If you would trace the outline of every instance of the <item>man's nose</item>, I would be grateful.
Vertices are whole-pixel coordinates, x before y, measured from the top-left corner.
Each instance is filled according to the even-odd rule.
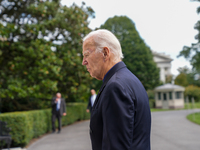
[[[86,65],[87,63],[87,62],[83,57],[82,65]]]

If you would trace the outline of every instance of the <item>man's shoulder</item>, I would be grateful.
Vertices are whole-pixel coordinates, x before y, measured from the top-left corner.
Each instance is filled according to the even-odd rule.
[[[110,83],[113,83],[111,84],[116,83],[124,85],[123,84],[131,83],[136,80],[138,80],[138,78],[127,68],[123,68],[114,73],[112,77],[110,79]]]
[[[107,86],[107,90],[110,90],[115,88],[128,89],[126,88],[131,89],[134,91],[137,90],[138,87],[143,87],[143,86],[139,79],[127,68],[123,68],[119,70],[114,74],[113,75],[108,82],[106,86]]]

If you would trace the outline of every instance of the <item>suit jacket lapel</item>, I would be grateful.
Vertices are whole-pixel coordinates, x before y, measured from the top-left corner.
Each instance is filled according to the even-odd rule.
[[[99,91],[94,104],[93,107],[94,108],[95,108],[98,102],[99,98],[107,83],[114,74],[120,69],[126,67],[126,64],[125,66],[124,61],[123,63],[122,61],[118,63],[112,67],[106,75],[106,76],[102,85]]]

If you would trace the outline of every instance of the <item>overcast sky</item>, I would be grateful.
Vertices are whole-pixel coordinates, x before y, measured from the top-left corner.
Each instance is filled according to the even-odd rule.
[[[199,20],[199,16],[196,12],[197,8],[200,4],[200,3],[196,2],[192,2],[189,0],[84,0],[87,6],[91,6],[95,12],[95,19],[92,19],[89,26],[90,28],[94,29],[102,24],[104,24],[107,19],[116,16],[114,15],[120,16],[124,15],[132,19],[136,26],[136,28],[142,38],[145,42],[152,50],[160,53],[164,53],[168,55],[173,59],[172,63],[172,67],[171,71],[173,75],[177,75],[178,73],[177,69],[180,67],[187,66],[191,69],[190,63],[182,57],[176,58],[184,45],[190,46],[191,44],[198,42],[193,38],[198,32],[194,28],[195,23]],[[75,3],[80,6],[83,0],[62,0],[62,4],[69,6],[73,3]]]

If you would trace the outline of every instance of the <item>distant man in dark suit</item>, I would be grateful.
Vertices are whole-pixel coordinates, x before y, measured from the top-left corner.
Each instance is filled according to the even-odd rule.
[[[96,98],[96,93],[94,89],[91,89],[91,95],[88,102],[87,110],[85,111],[90,112],[91,112],[92,108]]]
[[[52,99],[51,105],[52,103],[52,133],[54,133],[56,128],[55,127],[55,123],[57,117],[58,120],[58,133],[60,133],[62,124],[62,115],[65,116],[66,116],[66,106],[65,101],[62,97],[61,99],[61,93],[57,93],[55,98],[54,96]]]
[[[103,83],[100,89],[92,109],[91,115],[90,126],[90,132],[92,147],[93,150],[150,150],[150,141],[151,119],[151,115],[149,105],[148,97],[146,91],[141,83],[137,77],[127,69],[126,65],[122,61],[123,56],[120,43],[116,37],[108,30],[101,29],[99,30],[93,31],[86,36],[83,40],[83,59],[82,64],[86,66],[87,70],[91,76],[99,80],[103,80]]]

